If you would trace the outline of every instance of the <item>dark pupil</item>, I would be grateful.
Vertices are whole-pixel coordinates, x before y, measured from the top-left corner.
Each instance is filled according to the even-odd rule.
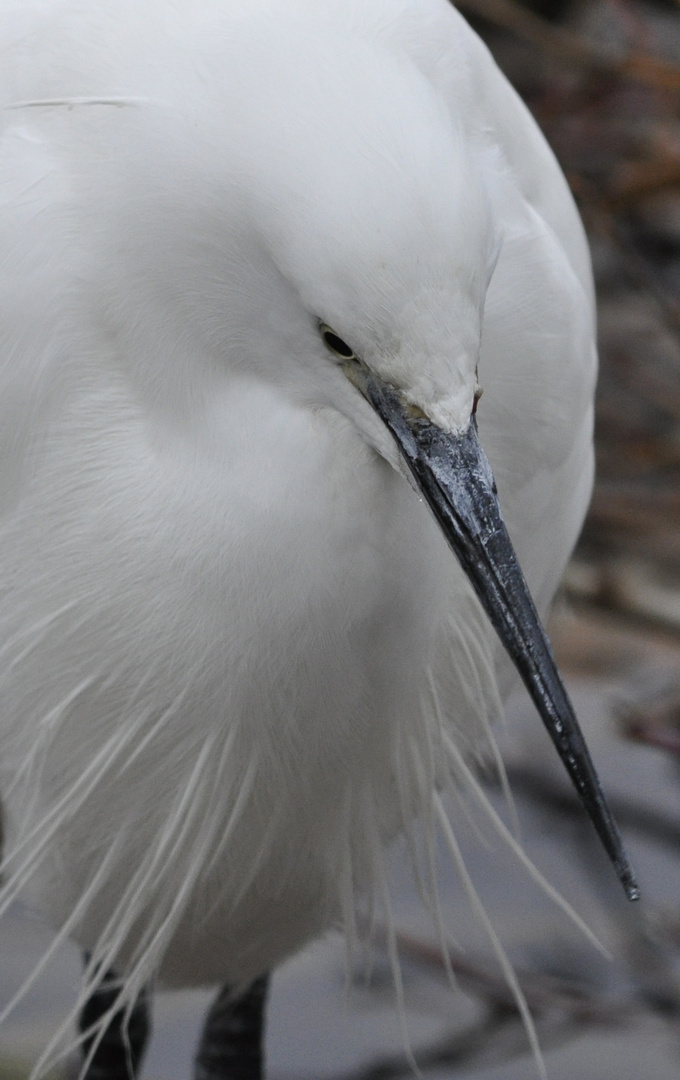
[[[329,348],[341,356],[349,359],[354,356],[353,350],[345,342],[332,332],[326,331],[324,333],[324,339]]]

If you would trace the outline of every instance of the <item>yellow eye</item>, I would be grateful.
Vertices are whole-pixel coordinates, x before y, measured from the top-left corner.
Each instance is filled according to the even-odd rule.
[[[346,360],[355,359],[356,357],[354,352],[348,344],[343,340],[325,323],[320,323],[319,328],[324,343],[329,350],[341,359]]]

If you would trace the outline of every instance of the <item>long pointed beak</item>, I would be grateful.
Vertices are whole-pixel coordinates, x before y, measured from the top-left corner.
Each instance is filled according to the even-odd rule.
[[[397,390],[382,382],[362,361],[352,360],[344,365],[345,373],[376,411],[393,436],[400,451],[474,589],[500,639],[521,676],[579,796],[611,860],[629,900],[638,899],[639,890],[573,708],[558,671],[546,632],[543,628],[502,518],[492,471],[479,441],[474,416],[465,435],[448,435],[407,404]]]

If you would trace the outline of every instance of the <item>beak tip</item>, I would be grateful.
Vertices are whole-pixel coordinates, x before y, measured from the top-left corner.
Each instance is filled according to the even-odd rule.
[[[640,890],[633,872],[629,864],[626,863],[617,867],[617,872],[622,885],[629,901],[634,902],[639,901],[640,897]]]

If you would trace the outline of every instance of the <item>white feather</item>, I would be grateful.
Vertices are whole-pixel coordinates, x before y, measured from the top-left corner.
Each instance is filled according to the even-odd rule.
[[[352,928],[352,904],[362,890],[385,896],[380,845],[417,815],[442,817],[436,789],[463,777],[447,746],[468,759],[484,755],[508,674],[477,602],[425,508],[404,479],[388,435],[322,348],[315,321],[321,317],[437,423],[457,430],[469,414],[477,362],[485,393],[478,419],[514,543],[541,608],[549,602],[581,523],[590,488],[594,349],[591,275],[582,230],[562,176],[537,129],[477,38],[445,0],[143,1],[0,2],[0,648],[0,785],[4,815],[4,906],[20,893],[92,954],[89,979],[109,965],[121,972],[126,1001],[155,975],[170,984],[246,983],[337,922]]]

